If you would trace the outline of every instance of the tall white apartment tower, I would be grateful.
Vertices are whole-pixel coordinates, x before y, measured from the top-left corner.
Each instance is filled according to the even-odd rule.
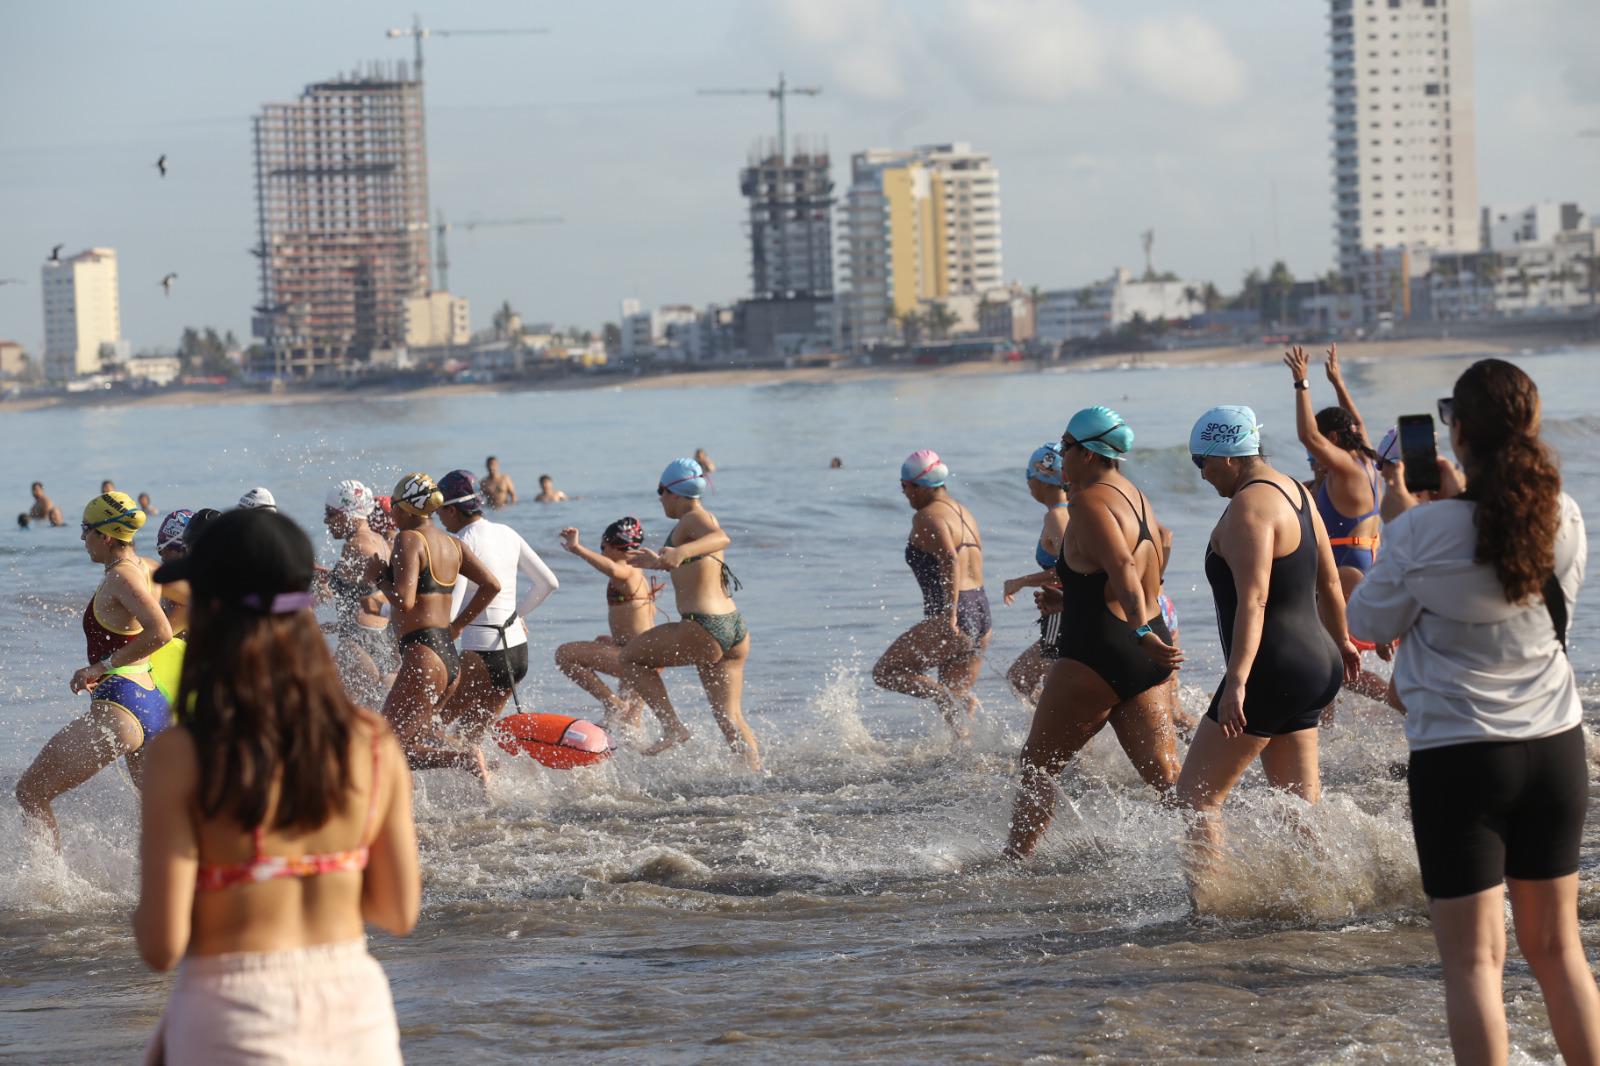
[[[40,270],[45,332],[44,369],[49,380],[62,381],[99,372],[102,368],[101,351],[104,344],[116,348],[121,342],[116,252],[109,248],[92,248],[71,257],[46,262]]]
[[[1403,261],[1405,252],[1423,248],[1439,251],[1474,251],[1480,241],[1476,173],[1471,15],[1469,0],[1329,0],[1335,212],[1339,266],[1348,277],[1372,279],[1374,263]]]

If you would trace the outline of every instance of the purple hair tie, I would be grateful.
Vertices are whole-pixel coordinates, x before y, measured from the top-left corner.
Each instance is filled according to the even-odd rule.
[[[314,607],[316,600],[315,595],[310,591],[278,593],[266,602],[261,596],[253,594],[243,597],[241,602],[243,606],[270,614],[284,614]]]

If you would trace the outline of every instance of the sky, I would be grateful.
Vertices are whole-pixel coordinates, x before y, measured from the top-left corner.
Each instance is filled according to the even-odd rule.
[[[769,87],[783,70],[792,84],[822,86],[823,93],[790,102],[790,133],[827,142],[841,196],[853,151],[960,140],[991,154],[1000,172],[1005,276],[1047,289],[1086,284],[1119,266],[1142,267],[1139,232],[1153,228],[1155,267],[1232,291],[1247,268],[1283,258],[1298,277],[1324,273],[1333,263],[1325,1],[1262,0],[603,0],[575,3],[460,0],[420,14],[435,29],[548,28],[547,36],[433,38],[426,53],[431,203],[456,222],[558,214],[562,225],[454,231],[450,243],[452,290],[471,299],[475,329],[506,299],[528,320],[599,327],[628,295],[652,304],[730,302],[749,293],[748,254],[737,175],[754,140],[775,135],[775,110],[768,99],[696,96],[696,88]],[[377,59],[409,58],[411,42],[384,37],[413,12],[373,0],[277,0],[269,5],[157,0],[136,4],[0,0],[0,276],[24,282],[0,286],[0,334],[36,351],[43,342],[38,270],[52,245],[114,247],[119,255],[123,333],[141,351],[174,347],[184,326],[214,326],[247,338],[258,287],[249,248],[256,242],[249,119],[264,102],[294,99],[305,85]],[[1600,5],[1591,0],[1473,0],[1480,201],[1513,209],[1538,200],[1578,201],[1600,213]],[[168,297],[158,283],[168,271],[180,276]],[[153,163],[164,152],[172,169],[163,181]]]

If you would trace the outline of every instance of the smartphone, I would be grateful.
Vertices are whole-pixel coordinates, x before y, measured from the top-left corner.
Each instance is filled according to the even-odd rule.
[[[1435,423],[1431,414],[1401,415],[1397,422],[1400,456],[1404,464],[1405,484],[1409,492],[1436,491],[1440,488]]]

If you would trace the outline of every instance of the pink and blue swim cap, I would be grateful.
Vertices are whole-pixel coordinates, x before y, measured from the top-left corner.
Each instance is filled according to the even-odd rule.
[[[698,498],[704,495],[707,484],[703,468],[695,459],[681,456],[669,462],[660,477],[659,484],[660,488],[675,495],[692,498]]]
[[[902,464],[899,480],[923,487],[936,488],[944,486],[949,476],[949,471],[936,452],[929,449],[920,449],[910,454]]]
[[[1049,442],[1035,449],[1030,458],[1025,475],[1026,480],[1036,480],[1048,485],[1059,486],[1063,485],[1062,472],[1062,464],[1063,458],[1059,442]]]

